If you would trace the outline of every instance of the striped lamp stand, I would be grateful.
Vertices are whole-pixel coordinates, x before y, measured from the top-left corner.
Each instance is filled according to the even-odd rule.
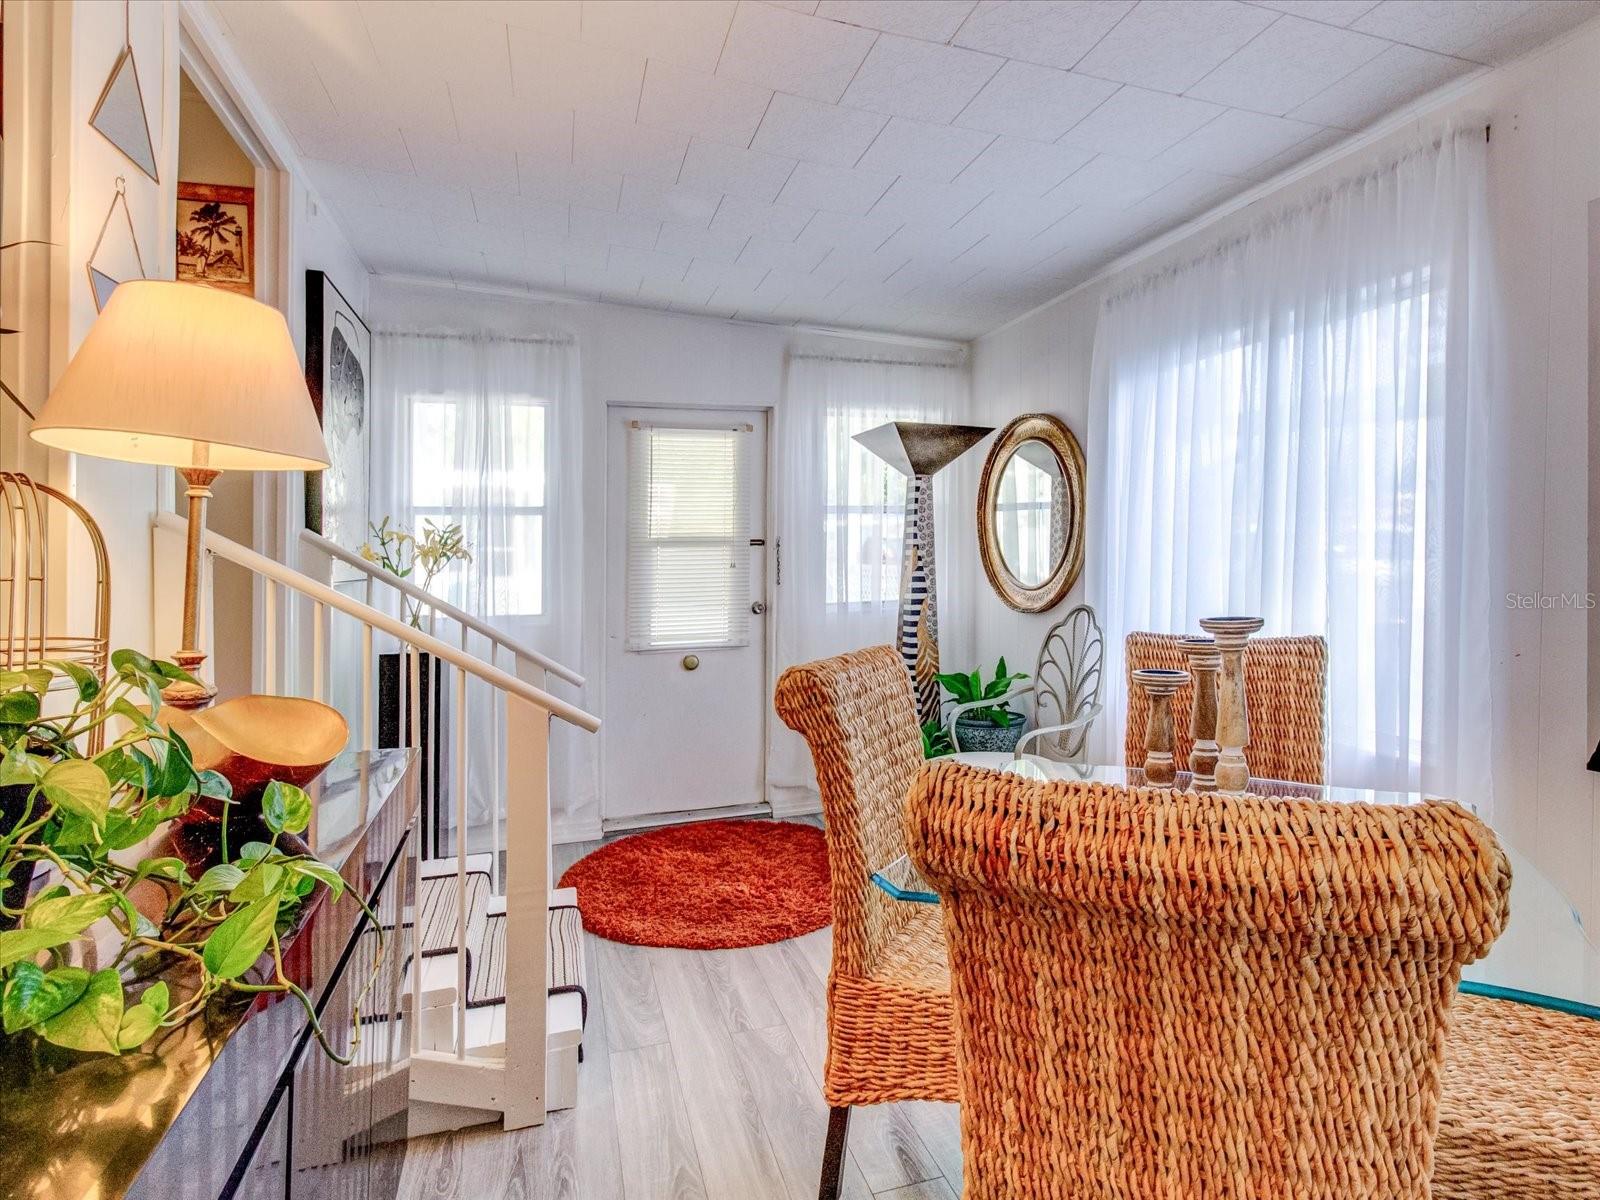
[[[855,441],[909,477],[905,518],[903,560],[896,644],[912,679],[920,721],[924,724],[940,720],[937,596],[934,546],[933,475],[992,432],[992,427],[909,422],[892,422],[855,435]]]

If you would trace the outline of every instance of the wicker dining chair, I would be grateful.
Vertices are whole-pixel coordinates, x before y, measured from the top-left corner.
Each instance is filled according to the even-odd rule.
[[[783,721],[809,742],[820,790],[831,878],[832,964],[826,989],[828,1037],[823,1091],[830,1115],[819,1197],[837,1197],[851,1106],[916,1099],[950,1101],[958,1098],[948,962],[936,908],[896,901],[871,884],[870,873],[904,854],[904,799],[922,760],[920,732],[909,677],[897,651],[884,645],[789,668],[778,680],[774,704]]]
[[[910,858],[942,898],[960,1054],[965,1200],[1078,1200],[1082,1197],[1290,1197],[1305,1200],[1427,1200],[1432,1170],[1445,1032],[1461,966],[1485,953],[1506,921],[1511,870],[1491,831],[1465,809],[1445,801],[1390,807],[1130,788],[1076,781],[1037,782],[944,761],[923,769],[907,802]]]
[[[1245,751],[1251,777],[1319,784],[1324,782],[1326,739],[1327,644],[1320,636],[1251,638],[1245,648],[1245,685],[1250,725],[1250,744]],[[1188,669],[1188,658],[1181,647],[1182,635],[1132,632],[1125,639],[1128,702],[1124,760],[1130,765],[1143,764],[1150,706],[1148,698],[1132,681],[1132,671],[1143,669]],[[1187,770],[1192,740],[1188,719],[1193,703],[1193,683],[1185,683],[1174,696],[1174,759],[1177,770]]]

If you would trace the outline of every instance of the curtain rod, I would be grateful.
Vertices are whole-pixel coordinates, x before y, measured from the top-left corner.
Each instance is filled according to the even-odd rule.
[[[528,344],[570,344],[576,341],[575,336],[570,334],[507,336],[488,333],[453,333],[395,329],[379,327],[376,332],[382,336],[416,339],[472,341],[495,341]]]
[[[814,353],[791,352],[789,358],[817,361],[880,365],[926,367],[945,369],[954,369],[965,365],[964,361],[946,362],[927,360],[914,360],[843,356]]]

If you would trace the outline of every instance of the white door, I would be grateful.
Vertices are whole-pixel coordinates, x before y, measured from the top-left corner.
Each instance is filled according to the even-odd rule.
[[[602,730],[604,819],[611,828],[713,810],[749,811],[765,805],[765,741],[769,699],[766,675],[766,413],[761,411],[610,408],[608,415],[607,541],[605,720]]]

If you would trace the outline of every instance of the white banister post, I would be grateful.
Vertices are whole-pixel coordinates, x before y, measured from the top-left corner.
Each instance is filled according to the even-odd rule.
[[[313,642],[312,659],[312,698],[320,702],[324,699],[326,667],[326,631],[325,627],[326,615],[325,606],[319,601],[312,601],[312,638]]]
[[[361,749],[370,750],[375,747],[373,710],[374,673],[374,655],[373,651],[374,629],[371,624],[362,623],[362,650]]]
[[[456,1054],[458,1060],[465,1059],[467,1048],[466,1014],[469,1001],[467,959],[467,922],[466,861],[468,852],[467,837],[467,784],[466,741],[467,722],[466,699],[466,672],[458,668],[454,671],[455,687],[454,803],[456,818],[454,844],[457,866],[457,923],[456,956],[458,982],[456,1012],[457,1019]],[[507,941],[508,948],[516,943]]]
[[[277,586],[272,580],[263,580],[263,606],[264,610],[262,655],[263,659],[263,692],[268,695],[276,695],[278,678],[277,667],[280,650],[277,635]]]
[[[548,910],[550,879],[548,863],[549,713],[519,696],[507,695],[506,778],[519,794],[507,800],[507,863],[506,894],[507,946],[518,950],[507,955],[504,1128],[510,1130],[544,1123],[546,1094]]]

